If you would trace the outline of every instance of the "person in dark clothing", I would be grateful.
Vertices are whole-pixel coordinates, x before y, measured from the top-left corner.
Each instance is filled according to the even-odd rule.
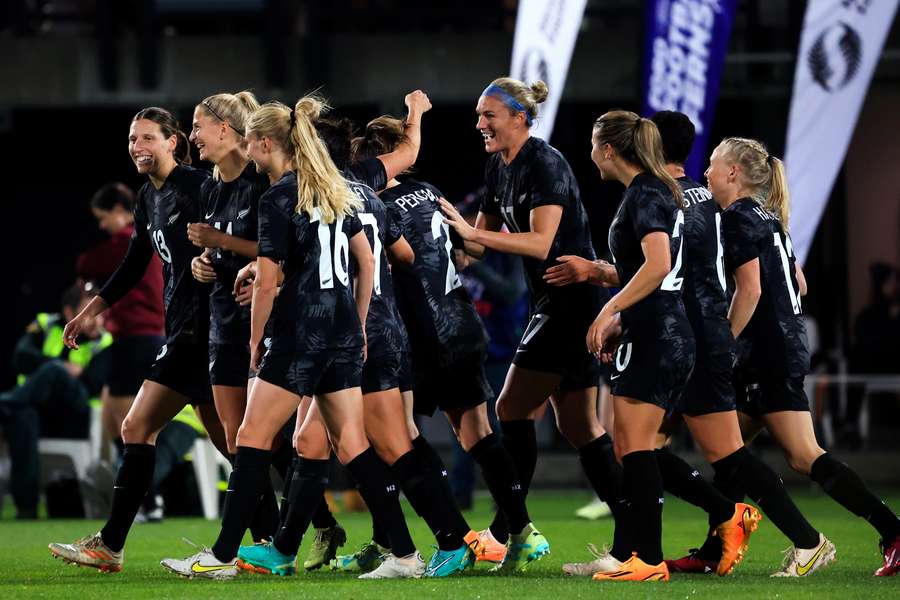
[[[84,325],[79,350],[71,350],[63,345],[63,327],[91,300],[79,284],[65,291],[62,301],[62,312],[57,314],[39,313],[16,345],[13,357],[14,367],[19,373],[16,387],[0,396],[0,426],[8,442],[11,466],[10,486],[19,519],[37,518],[40,470],[38,442],[41,437],[86,439],[89,435],[90,419],[89,399],[99,394],[107,375],[112,336],[102,328],[103,320],[99,317]]]

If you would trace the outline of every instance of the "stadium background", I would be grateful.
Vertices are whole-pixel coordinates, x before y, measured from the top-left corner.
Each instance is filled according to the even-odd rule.
[[[119,179],[136,189],[141,183],[126,152],[126,129],[133,114],[143,106],[160,105],[173,110],[187,130],[195,103],[210,93],[251,89],[261,98],[290,102],[316,87],[344,114],[361,124],[382,113],[403,114],[402,95],[418,87],[428,92],[435,107],[423,120],[423,145],[416,171],[456,202],[480,186],[485,156],[474,122],[474,104],[485,83],[509,70],[517,3],[513,0],[462,1],[366,0],[301,1],[277,0],[158,0],[151,2],[100,0],[6,0],[0,24],[0,149],[5,178],[2,247],[9,304],[0,328],[0,380],[6,389],[15,382],[9,359],[14,343],[36,311],[57,311],[60,294],[73,281],[75,256],[102,238],[88,208],[88,198],[101,184]],[[853,317],[869,302],[869,263],[900,263],[900,145],[896,137],[900,123],[900,26],[893,22],[857,126],[805,266],[811,292],[803,306],[819,325],[824,361],[832,369],[848,356],[853,337]],[[609,108],[639,109],[644,2],[637,0],[589,0],[564,89],[549,90],[562,97],[551,141],[572,163],[590,218],[598,253],[606,254],[606,232],[622,188],[602,182],[588,155],[591,122]],[[795,62],[806,2],[795,0],[741,0],[738,4],[710,140],[739,134],[765,140],[774,155],[783,156]],[[897,396],[889,394],[870,407],[873,425],[868,450],[889,460],[876,470],[878,481],[900,483]],[[900,371],[900,340],[896,362]]]

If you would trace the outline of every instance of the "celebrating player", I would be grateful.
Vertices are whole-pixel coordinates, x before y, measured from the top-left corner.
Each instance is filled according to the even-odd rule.
[[[783,449],[792,468],[819,484],[826,493],[852,513],[866,519],[880,534],[885,563],[874,574],[887,577],[900,571],[900,518],[871,492],[856,473],[817,444],[803,383],[810,359],[802,313],[801,297],[807,292],[803,273],[795,260],[787,227],[789,215],[789,196],[783,163],[756,140],[726,137],[714,151],[706,175],[714,199],[721,206],[726,272],[734,278],[735,288],[729,312],[731,331],[742,347],[740,377],[746,388],[739,389],[738,409],[753,419],[752,425],[743,429],[744,440],[752,440],[764,426]],[[835,546],[820,533],[818,544],[810,548],[795,547],[778,576],[805,576],[834,559]],[[747,481],[741,480],[732,489],[737,497],[748,493]]]
[[[487,249],[523,256],[533,311],[496,406],[503,433],[503,442],[514,459],[526,494],[533,475],[537,456],[534,414],[549,396],[553,405],[560,431],[577,451],[583,468],[598,496],[612,507],[614,514],[622,510],[620,469],[616,464],[611,441],[599,423],[597,405],[600,364],[585,348],[584,336],[601,307],[605,291],[586,283],[563,287],[550,286],[543,280],[544,270],[563,254],[595,259],[586,213],[580,201],[578,184],[564,156],[544,141],[529,134],[531,126],[549,90],[540,80],[530,87],[510,77],[494,80],[478,98],[476,128],[481,132],[489,157],[485,171],[486,192],[474,228],[448,202],[440,200],[448,222],[465,241],[466,252],[478,257]],[[482,542],[489,553],[505,540],[509,532],[516,533],[512,523],[507,527],[500,511],[491,526],[482,533]],[[499,231],[504,224],[509,232]]]
[[[164,109],[152,107],[139,111],[131,121],[128,149],[138,171],[150,180],[140,189],[135,209],[135,227],[131,243],[121,265],[94,299],[65,327],[64,340],[69,347],[77,348],[76,340],[84,323],[118,301],[142,279],[154,251],[162,259],[165,284],[164,296],[167,338],[122,425],[124,451],[114,486],[110,517],[100,532],[71,544],[50,543],[49,548],[53,555],[67,561],[105,571],[121,571],[124,557],[123,549],[130,526],[152,482],[157,433],[187,404],[192,404],[210,436],[223,454],[227,452],[224,433],[211,400],[207,363],[209,320],[207,291],[190,276],[190,261],[201,252],[187,237],[187,224],[200,220],[200,191],[208,176],[205,172],[191,168],[188,141],[172,115]]]

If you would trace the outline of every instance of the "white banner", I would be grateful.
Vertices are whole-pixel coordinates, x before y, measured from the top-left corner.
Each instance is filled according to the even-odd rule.
[[[792,202],[791,231],[796,257],[801,263],[805,262],[821,217],[842,164],[875,68],[900,0],[809,0],[797,60],[786,144],[785,160]]]
[[[510,76],[530,84],[537,80],[543,80],[549,87],[549,96],[545,103],[540,106],[538,119],[531,128],[531,134],[548,141],[552,131],[559,102],[562,95],[573,50],[582,21],[586,0],[519,0]]]

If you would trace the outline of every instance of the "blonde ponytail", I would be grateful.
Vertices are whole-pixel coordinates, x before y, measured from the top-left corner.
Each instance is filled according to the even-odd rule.
[[[754,199],[761,203],[765,209],[778,219],[784,228],[788,230],[790,213],[790,200],[784,164],[781,160],[771,155],[763,143],[753,139],[732,137],[723,140],[720,144],[722,158],[741,167],[740,175],[742,187],[746,189]]]

